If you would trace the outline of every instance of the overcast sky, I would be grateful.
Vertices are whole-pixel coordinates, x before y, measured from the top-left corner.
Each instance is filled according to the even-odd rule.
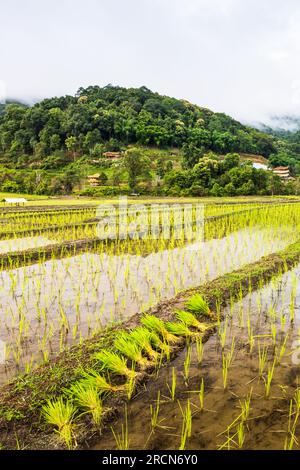
[[[0,80],[6,84],[7,96],[26,100],[65,94],[74,94],[80,86],[111,84],[129,87],[145,86],[160,93],[185,99],[216,111],[225,112],[244,121],[262,120],[271,114],[291,113],[300,115],[300,0],[20,0],[0,0]]]

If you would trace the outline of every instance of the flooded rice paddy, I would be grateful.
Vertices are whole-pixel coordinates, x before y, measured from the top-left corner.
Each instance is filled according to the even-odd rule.
[[[123,253],[116,256],[103,252],[99,254],[89,252],[60,260],[56,259],[46,262],[0,272],[0,306],[2,314],[0,318],[1,339],[6,342],[7,364],[0,366],[0,382],[4,383],[7,379],[22,370],[30,371],[33,366],[44,361],[61,351],[68,345],[76,343],[81,339],[89,337],[109,323],[119,322],[137,312],[143,311],[162,300],[173,297],[181,290],[201,285],[210,280],[239,268],[264,256],[282,249],[297,240],[297,232],[291,227],[252,227],[233,232],[222,238],[182,246],[177,248],[143,254],[133,254]]]
[[[190,228],[200,225],[199,239],[195,242],[182,228],[184,205],[166,213],[162,204],[153,217],[143,205],[139,224],[135,220],[136,210],[121,209],[114,219],[118,225],[117,237],[101,240],[97,227],[100,217],[95,207],[38,210],[2,211],[0,218],[0,385],[16,378],[0,392],[0,446],[31,448],[158,449],[299,449],[300,388],[299,384],[300,344],[300,265],[288,272],[287,267],[300,260],[300,203],[279,203],[275,200],[266,206],[257,201],[247,206],[240,204],[206,204],[203,216],[194,209],[190,214]],[[172,302],[177,293],[205,285],[202,292],[206,299],[185,291]],[[142,315],[153,306],[154,317]],[[210,313],[210,306],[215,303],[217,311]],[[157,229],[154,237],[149,227]],[[186,310],[178,312],[175,305]],[[264,285],[273,273],[272,281]],[[224,276],[238,270],[233,276]],[[272,256],[285,249],[279,256]],[[112,330],[106,326],[118,326]]]
[[[255,292],[250,292],[245,298],[233,303],[222,312],[225,319],[218,324],[217,331],[204,345],[202,353],[194,343],[187,346],[174,361],[161,369],[156,379],[146,384],[144,388],[121,412],[111,429],[106,430],[94,449],[117,449],[116,438],[121,435],[121,426],[128,433],[129,449],[189,449],[193,450],[238,449],[298,449],[300,394],[300,265],[293,270],[273,279],[271,283]],[[184,418],[188,410],[190,417],[189,431],[183,440]],[[158,414],[154,421],[154,410]]]
[[[52,245],[56,243],[56,241],[40,236],[35,237],[30,237],[2,240],[0,242],[0,254],[8,253],[13,252],[17,252],[35,248],[46,247],[44,246]]]

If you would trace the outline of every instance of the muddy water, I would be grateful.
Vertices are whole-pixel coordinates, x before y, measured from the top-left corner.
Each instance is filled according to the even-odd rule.
[[[220,239],[151,254],[144,256],[126,254],[118,256],[110,256],[104,253],[100,255],[87,253],[72,258],[51,261],[0,273],[0,300],[1,316],[0,320],[1,340],[7,342],[7,360],[5,366],[0,366],[0,379],[2,383],[17,372],[16,365],[21,369],[27,369],[61,350],[68,344],[75,343],[82,337],[87,337],[110,321],[119,321],[158,302],[164,298],[169,298],[182,289],[200,285],[206,281],[238,268],[263,256],[281,249],[297,239],[297,233],[290,228],[270,229],[253,228],[244,229]]]
[[[256,293],[250,294],[224,311],[226,320],[220,326],[221,333],[227,330],[224,353],[230,351],[234,339],[233,361],[228,373],[228,385],[224,391],[222,368],[222,347],[218,332],[205,343],[202,364],[198,362],[195,344],[193,345],[188,378],[184,378],[184,364],[187,354],[187,348],[169,365],[161,369],[157,379],[148,383],[147,387],[128,405],[128,429],[131,449],[178,449],[181,441],[182,415],[180,408],[185,409],[189,398],[192,411],[192,436],[187,440],[186,448],[195,450],[225,448],[238,449],[237,422],[228,432],[228,428],[241,413],[241,401],[250,395],[250,413],[244,428],[244,436],[243,449],[283,449],[288,433],[289,400],[293,397],[296,389],[300,384],[300,341],[299,337],[300,315],[300,265],[297,268],[274,281]],[[151,427],[150,405],[156,407],[158,392],[162,395],[159,413],[159,426],[152,432]],[[106,449],[117,448],[111,431],[106,430],[95,449]],[[271,369],[274,361],[274,352],[277,356],[282,351],[280,362],[276,363],[269,396],[266,398],[265,384],[267,380],[267,371]],[[259,379],[259,352],[267,347],[267,358],[263,376]],[[176,397],[174,403],[170,397],[170,391],[173,367],[175,368],[177,379]],[[202,378],[205,386],[204,403],[204,410],[200,411],[199,389]],[[113,425],[115,432],[119,433],[124,420],[124,411]],[[253,348],[250,353],[250,330],[255,337]],[[300,425],[295,426],[296,439],[300,437]],[[276,336],[276,349],[272,333],[272,323]],[[294,448],[299,448],[296,442]],[[295,316],[294,322],[290,321]]]
[[[16,252],[25,250],[47,246],[56,242],[47,238],[40,236],[32,237],[18,238],[0,241],[0,254],[12,252]]]

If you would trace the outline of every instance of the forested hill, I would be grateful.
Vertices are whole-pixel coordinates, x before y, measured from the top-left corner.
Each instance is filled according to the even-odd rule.
[[[191,165],[198,161],[199,157],[210,150],[222,154],[230,152],[243,152],[268,156],[277,152],[276,138],[258,130],[245,126],[224,114],[216,113],[184,101],[160,95],[151,91],[145,87],[128,89],[109,85],[102,88],[95,86],[80,88],[75,96],[68,96],[46,99],[32,106],[15,103],[7,104],[0,114],[0,150],[2,163],[6,161],[18,168],[18,162],[35,159],[42,161],[52,155],[62,152],[77,155],[91,155],[98,156],[105,150],[118,150],[130,144],[138,144],[162,148],[175,147],[183,148]]]

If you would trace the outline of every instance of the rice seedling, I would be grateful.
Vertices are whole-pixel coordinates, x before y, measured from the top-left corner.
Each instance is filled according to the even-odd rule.
[[[202,337],[201,336],[199,337],[200,336],[196,337],[196,346],[197,360],[199,365],[201,365],[203,358],[204,349]]]
[[[42,406],[42,413],[46,422],[56,427],[56,431],[61,439],[66,445],[69,450],[73,447],[73,434],[75,426],[74,423],[74,419],[77,411],[76,407],[67,399],[65,400],[61,397],[55,400],[49,400],[46,405]]]
[[[285,327],[287,319],[286,315],[283,312],[280,316],[280,322],[281,330],[284,331],[285,329]]]
[[[132,340],[131,336],[127,332],[123,331],[118,333],[118,335],[114,342],[114,346],[123,356],[127,356],[132,362],[139,365],[141,369],[145,369],[151,363],[147,359],[142,356],[142,349],[140,345],[136,342]]]
[[[222,352],[222,371],[223,385],[224,391],[227,387],[228,383],[228,372],[233,360],[233,356],[235,347],[235,338],[232,339],[231,350],[226,353]]]
[[[160,391],[159,389],[156,401],[154,405],[150,404],[150,408],[151,424],[151,431],[152,433],[156,431],[154,430],[159,426],[159,422],[160,423],[158,419],[160,408]]]
[[[128,378],[128,379],[137,377],[137,371],[128,368],[126,359],[111,351],[107,350],[102,350],[99,352],[94,354],[94,359],[102,363],[101,370],[108,370],[117,375],[124,376]]]
[[[237,432],[238,448],[241,449],[242,449],[244,444],[245,438],[245,434],[244,423],[242,420],[237,426]]]
[[[297,414],[300,414],[300,388],[297,388],[293,399],[295,403],[296,411]]]
[[[262,378],[263,376],[267,360],[268,352],[268,347],[265,345],[261,348],[260,342],[258,345],[258,353],[259,365],[258,363],[259,378]]]
[[[190,372],[191,358],[191,348],[189,344],[187,347],[186,354],[184,362],[184,377],[186,384],[188,381]]]
[[[298,440],[296,436],[296,427],[298,422],[299,416],[299,411],[296,403],[296,411],[294,411],[293,403],[295,399],[296,398],[290,400],[289,409],[288,423],[287,436],[285,437],[284,446],[284,450],[293,450],[294,446],[294,445],[298,445]],[[295,416],[293,420],[293,418],[294,414]]]
[[[68,396],[72,397],[75,403],[79,408],[83,409],[87,413],[91,414],[94,423],[98,428],[101,423],[103,412],[103,404],[98,391],[97,388],[85,382],[80,381],[75,383],[67,390],[64,391]]]
[[[197,320],[195,316],[192,313],[181,310],[176,310],[175,314],[178,319],[179,320],[187,326],[192,327],[202,332],[206,331],[208,328],[207,326]]]
[[[271,366],[270,365],[268,366],[267,377],[265,380],[265,397],[268,398],[270,394],[271,384],[273,380],[275,368],[276,362],[276,356]]]
[[[255,337],[254,339],[253,331],[250,318],[250,315],[248,315],[247,322],[248,339],[249,347],[249,351],[250,355],[252,353],[255,342]]]
[[[203,411],[204,407],[204,380],[202,377],[201,381],[199,393],[199,399],[200,407],[200,411]]]
[[[96,370],[92,369],[88,369],[87,371],[82,370],[80,373],[81,377],[80,383],[81,382],[87,386],[90,386],[96,389],[97,389],[98,393],[103,394],[116,392],[124,389],[124,386],[115,386],[109,383],[104,376],[100,375]]]
[[[252,396],[252,387],[249,393],[244,400],[240,400],[239,403],[240,403],[241,413],[240,418],[241,416],[241,421],[244,423],[248,420],[250,412],[250,407]]]
[[[186,425],[186,421],[183,417],[182,421],[181,438],[179,448],[181,451],[186,449],[186,443],[188,435],[188,430]]]
[[[153,331],[160,335],[166,343],[172,344],[176,343],[180,340],[177,337],[168,331],[163,321],[157,317],[153,315],[146,315],[141,319],[141,323],[147,328],[151,331]]]
[[[124,425],[122,422],[121,429],[121,433],[117,434],[111,426],[111,430],[115,441],[116,442],[117,450],[129,450],[129,446],[130,442],[129,439],[128,420],[128,416],[127,405],[125,405],[125,414]]]
[[[271,335],[273,342],[274,348],[276,348],[277,334],[277,326],[275,322],[273,324],[272,322],[271,329]]]
[[[141,348],[141,350],[146,352],[147,356],[151,359],[155,361],[158,359],[159,353],[154,349],[153,349],[152,345],[154,342],[154,334],[150,332],[147,328],[143,327],[136,327],[130,334],[130,336],[135,343]],[[159,338],[157,337],[158,342],[159,342]]]
[[[188,398],[187,403],[185,409],[183,410],[180,404],[180,402],[178,402],[182,416],[182,422],[181,439],[180,443],[179,450],[185,450],[187,438],[190,438],[192,434],[192,416],[190,400]]]
[[[162,355],[166,356],[167,360],[169,360],[171,352],[171,346],[164,341],[163,342],[155,332],[151,331],[151,342],[155,348],[159,350],[160,351],[160,355],[159,357],[161,361],[162,359]]]
[[[212,313],[207,303],[200,294],[196,294],[190,298],[186,303],[186,308],[191,312],[196,314],[205,316],[210,317],[212,317]]]
[[[286,351],[286,344],[289,336],[287,333],[284,338],[282,343],[281,344],[279,349],[277,353],[276,351],[277,364],[279,364],[281,361]]]
[[[187,338],[188,339],[189,339],[196,335],[188,328],[186,324],[179,322],[181,323],[170,322],[166,322],[165,326],[168,332],[169,332],[175,336],[182,336]]]
[[[172,376],[171,387],[168,383],[167,386],[170,393],[171,399],[174,403],[176,394],[177,378],[176,370],[173,366],[172,371]]]
[[[221,327],[221,323],[218,329],[218,334],[220,341],[220,345],[221,343],[222,350],[224,350],[226,342],[227,334],[227,325],[228,327],[227,319],[226,319]]]
[[[127,395],[127,399],[130,401],[132,398],[135,391],[136,383],[136,378],[134,377],[130,377],[128,381],[126,382],[125,386],[126,393]],[[123,387],[124,389],[124,386],[122,386]]]
[[[222,371],[223,383],[224,391],[227,387],[228,377],[228,372],[230,364],[230,360],[227,354],[222,353]]]

